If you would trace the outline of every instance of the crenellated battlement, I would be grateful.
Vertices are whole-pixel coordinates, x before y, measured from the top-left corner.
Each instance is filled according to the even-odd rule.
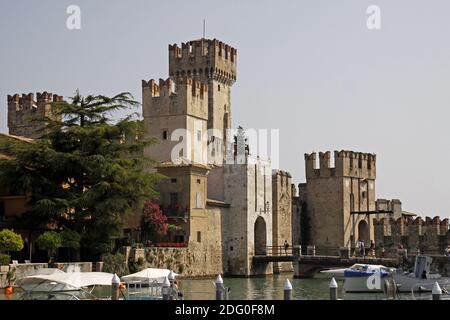
[[[36,101],[35,99],[35,93],[7,95],[8,111],[8,121],[9,133],[13,135],[29,137],[30,138],[37,138],[41,135],[38,132],[43,125],[32,121],[37,118],[54,117],[51,108],[51,103],[63,101],[63,97],[46,91],[36,93]]]
[[[305,158],[306,178],[315,178],[335,176],[343,176],[363,178],[371,179],[375,179],[376,175],[376,155],[374,154],[342,150],[340,151],[334,151],[334,166],[331,165],[332,160],[331,151],[323,152],[319,152],[319,166],[317,166],[317,154],[314,152],[309,154],[305,154]]]
[[[165,79],[159,79],[158,83],[153,79],[146,81],[142,80],[143,100],[143,111],[144,117],[160,116],[179,115],[186,114],[195,116],[202,119],[207,119],[208,115],[208,85],[198,80],[192,78],[182,77],[176,84],[171,78]]]
[[[429,217],[422,218],[422,217],[413,218],[404,216],[397,219],[387,218],[374,219],[373,222],[375,230],[375,243],[379,244],[383,243],[386,247],[397,248],[400,244],[404,247],[414,252],[418,248],[424,253],[442,254],[445,247],[450,239],[449,222],[448,218],[442,219],[437,216],[433,218]]]
[[[152,98],[156,98],[170,96],[179,94],[181,92],[185,93],[189,93],[191,97],[196,98],[203,99],[207,99],[208,89],[208,85],[201,82],[201,81],[190,78],[185,77],[180,79],[176,86],[174,82],[171,78],[165,79],[159,79],[158,85],[154,79],[148,81],[142,80],[142,86],[143,90],[149,90]]]
[[[231,46],[215,39],[211,40],[207,39],[201,39],[182,43],[180,48],[177,44],[169,45],[169,75],[174,78],[177,82],[180,77],[191,77],[205,81],[206,80],[213,79],[225,84],[232,85],[236,80],[236,76],[237,50]]]

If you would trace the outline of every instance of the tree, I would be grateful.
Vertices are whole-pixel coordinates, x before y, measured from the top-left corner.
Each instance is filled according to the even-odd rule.
[[[151,201],[146,201],[144,205],[142,219],[142,229],[144,238],[154,241],[161,236],[167,235],[168,227],[167,218],[161,210],[159,205]]]
[[[71,259],[71,250],[74,249],[78,249],[80,246],[80,236],[77,232],[67,229],[60,233],[61,240],[62,242],[61,247],[66,248],[68,248],[69,252],[69,263]]]
[[[43,138],[26,145],[12,142],[5,142],[0,145],[0,150],[12,156],[13,160],[0,162],[0,183],[31,194],[30,209],[24,215],[23,221],[31,227],[50,227],[54,229],[69,229],[81,234],[81,242],[98,256],[111,250],[113,239],[120,237],[126,216],[136,210],[144,200],[156,198],[155,183],[159,178],[158,174],[144,170],[155,163],[143,154],[144,148],[154,141],[143,138],[144,132],[143,122],[134,119],[134,113],[116,122],[111,119],[113,112],[138,106],[129,93],[121,93],[111,98],[101,95],[82,97],[77,90],[74,97],[70,98],[70,102],[59,102],[51,104],[53,117],[45,119]]]
[[[18,234],[11,230],[5,229],[0,231],[0,252],[19,251],[23,250],[24,244],[22,237]]]
[[[62,245],[62,240],[60,234],[54,231],[46,231],[37,238],[37,242],[39,249],[43,250],[47,250],[50,261],[54,261],[57,251],[57,249],[61,247]]]

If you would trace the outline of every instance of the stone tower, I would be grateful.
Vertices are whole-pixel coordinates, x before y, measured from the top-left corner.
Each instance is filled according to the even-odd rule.
[[[207,131],[208,113],[208,87],[207,85],[189,77],[179,78],[176,87],[170,78],[166,80],[160,79],[158,85],[154,80],[146,81],[142,81],[143,99],[143,114],[146,131],[149,136],[158,139],[158,143],[151,146],[146,150],[146,154],[155,160],[161,162],[172,161],[175,159],[184,159],[194,163],[202,164],[206,164],[206,140],[203,138]],[[179,136],[182,142],[179,141]]]
[[[236,80],[237,50],[229,45],[217,40],[200,39],[181,44],[181,49],[177,44],[169,45],[169,76],[178,84],[186,76],[203,82],[208,85],[208,129],[215,129],[215,132],[209,135],[208,145],[211,144],[210,149],[210,163],[221,165],[223,160],[230,149],[230,143],[233,141],[228,141],[226,134],[226,130],[231,128],[231,88]]]
[[[376,155],[349,151],[334,151],[334,168],[331,164],[331,152],[319,153],[319,168],[316,163],[316,153],[305,154],[306,176],[306,183],[299,186],[300,197],[306,200],[306,206],[310,235],[309,244],[315,244],[317,252],[327,254],[333,254],[342,246],[352,246],[360,239],[365,241],[366,245],[374,239],[373,226],[371,222],[372,217],[367,213],[376,211],[375,187],[376,171]]]
[[[36,93],[37,101],[33,100],[35,95],[33,93],[18,95],[20,94],[8,95],[7,99],[8,105],[8,120],[9,134],[19,136],[35,139],[41,137],[43,133],[42,131],[44,124],[41,120],[48,118],[53,118],[57,117],[52,112],[51,103],[63,101],[63,97],[58,95],[46,92],[41,93]]]

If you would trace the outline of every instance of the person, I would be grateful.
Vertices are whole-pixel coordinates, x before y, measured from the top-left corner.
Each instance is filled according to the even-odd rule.
[[[287,252],[289,245],[286,239],[284,242],[284,249],[286,256],[287,254]]]
[[[370,240],[370,255],[375,256],[375,244],[373,240]]]
[[[449,244],[445,250],[445,256],[450,257],[450,246]]]
[[[363,240],[361,240],[360,243],[360,256],[363,257],[365,256],[365,244]]]

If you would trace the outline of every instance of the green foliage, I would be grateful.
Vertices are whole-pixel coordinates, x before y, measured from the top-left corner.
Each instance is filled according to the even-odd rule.
[[[112,112],[137,107],[138,104],[129,93],[121,93],[113,97],[98,95],[81,96],[77,90],[74,97],[70,98],[70,102],[58,102],[51,105],[56,119],[45,119],[45,128],[43,138],[30,143],[4,141],[0,143],[0,152],[13,156],[12,160],[0,162],[0,183],[18,191],[31,193],[30,210],[23,215],[22,222],[35,228],[51,225],[58,229],[67,229],[75,231],[81,236],[81,245],[88,247],[98,254],[110,252],[114,239],[120,237],[123,223],[128,214],[133,213],[142,201],[158,197],[154,187],[160,175],[144,170],[155,162],[143,156],[143,149],[154,141],[144,139],[144,122],[133,119],[133,114],[114,122],[111,118]]]
[[[136,260],[134,260],[131,256],[128,261],[128,264],[129,272],[132,273],[138,272],[144,269],[145,267],[146,262],[144,258],[140,257]]]
[[[0,253],[0,266],[9,265],[10,263],[11,258],[10,255],[6,254]]]
[[[18,234],[12,231],[12,230],[5,229],[0,231],[0,252],[9,251],[20,251],[24,248],[24,243],[22,237]]]
[[[56,232],[52,231],[46,231],[37,238],[37,242],[39,249],[44,250],[53,251],[57,249],[62,246],[62,240],[60,234]]]
[[[62,242],[61,247],[70,248],[79,248],[80,246],[80,242],[81,236],[76,232],[68,229],[63,231],[60,234],[61,240]]]
[[[103,272],[111,273],[115,273],[120,277],[124,275],[130,274],[127,263],[125,260],[125,256],[119,253],[115,253],[117,254],[106,254],[102,256],[102,260],[104,264],[103,267]]]

